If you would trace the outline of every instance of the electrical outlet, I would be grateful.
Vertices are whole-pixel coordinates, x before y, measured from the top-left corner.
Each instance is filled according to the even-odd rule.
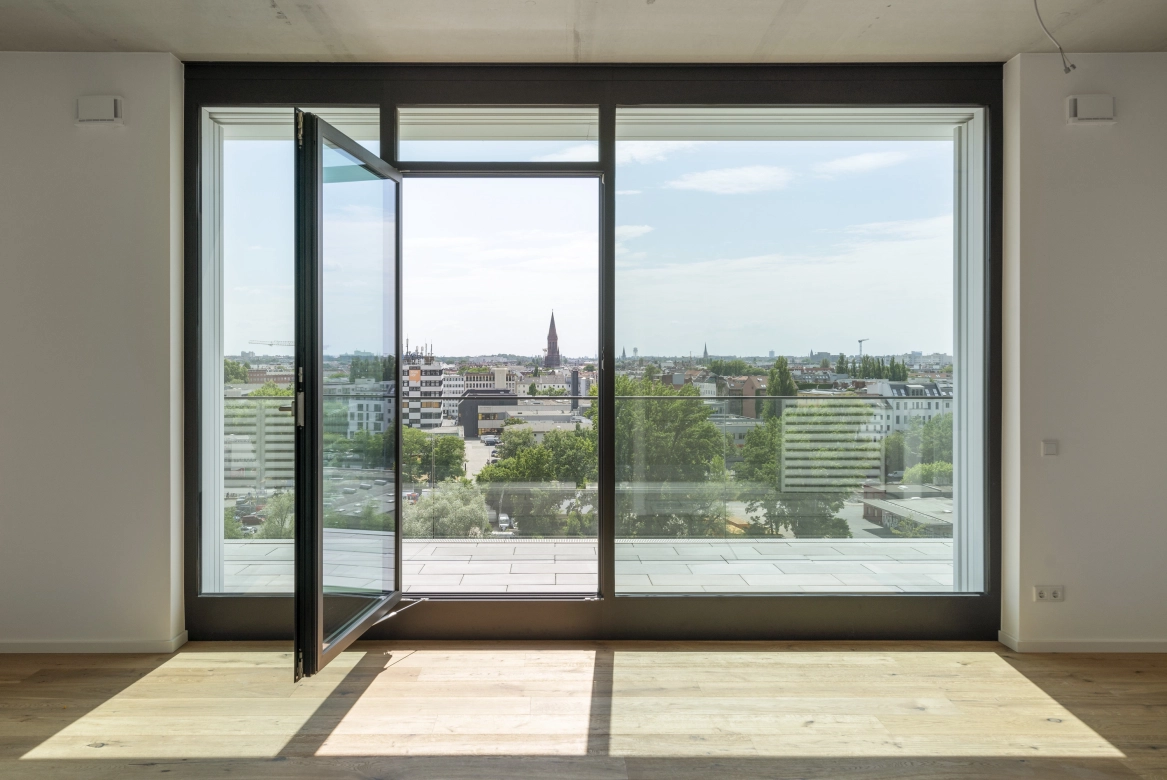
[[[1056,585],[1048,585],[1044,586],[1034,586],[1034,600],[1040,602],[1048,602],[1055,601],[1059,602],[1064,600],[1064,586]]]

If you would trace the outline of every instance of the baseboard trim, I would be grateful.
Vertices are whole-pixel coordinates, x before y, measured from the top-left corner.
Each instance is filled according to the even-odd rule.
[[[0,653],[167,653],[172,653],[188,641],[188,634],[185,630],[169,640],[94,640],[86,641],[64,640],[32,640],[0,641]]]
[[[1038,640],[1020,640],[1004,631],[998,631],[998,641],[1016,652],[1025,653],[1167,653],[1167,640],[1074,640],[1070,639]]]

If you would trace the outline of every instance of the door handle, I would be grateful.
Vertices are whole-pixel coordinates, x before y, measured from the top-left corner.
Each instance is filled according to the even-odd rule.
[[[294,412],[296,420],[296,424],[299,428],[304,426],[304,391],[297,392],[291,405],[278,407],[278,410],[284,412]]]

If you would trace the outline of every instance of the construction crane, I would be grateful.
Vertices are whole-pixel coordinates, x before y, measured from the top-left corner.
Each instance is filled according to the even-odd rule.
[[[858,339],[859,347],[859,355],[861,359],[863,352],[863,343],[870,338]]]
[[[272,340],[270,341],[264,340],[249,340],[249,344],[273,346],[284,346],[295,347],[295,342],[293,341]]]

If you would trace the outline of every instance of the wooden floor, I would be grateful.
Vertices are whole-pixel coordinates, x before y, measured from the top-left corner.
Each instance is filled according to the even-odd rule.
[[[476,643],[361,643],[315,678],[292,684],[290,652],[283,644],[190,643],[174,655],[0,655],[0,778],[386,778],[585,778],[661,780],[767,778],[1167,778],[1167,655],[1018,655],[994,643]]]

